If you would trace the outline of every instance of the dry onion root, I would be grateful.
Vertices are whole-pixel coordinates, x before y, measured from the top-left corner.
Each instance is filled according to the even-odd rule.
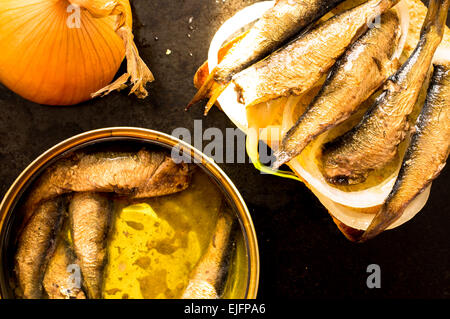
[[[238,103],[234,85],[230,84],[217,100],[223,110],[235,125],[247,134],[247,152],[256,168],[264,172],[287,178],[299,179],[311,190],[326,208],[341,231],[349,240],[356,240],[361,233],[368,227],[379,208],[383,204],[391,190],[398,174],[401,162],[397,163],[398,168],[374,185],[365,186],[361,189],[343,190],[327,183],[320,170],[318,156],[321,147],[330,132],[325,133],[310,144],[310,146],[288,164],[296,176],[284,171],[274,171],[260,163],[258,157],[258,141],[262,140],[275,149],[280,137],[266,139],[263,133],[271,130],[283,133],[288,128],[292,127],[302,111],[302,104],[308,104],[311,96],[290,96],[259,105],[259,109],[250,110]],[[398,48],[394,54],[395,58],[405,59],[416,45],[418,38],[418,29],[426,13],[426,7],[417,0],[402,0],[395,7],[399,15],[402,34]],[[224,53],[219,51],[223,43],[227,41],[234,32],[243,28],[254,20],[254,15],[261,16],[267,8],[273,5],[274,1],[265,1],[249,7],[245,10],[252,10],[255,14],[247,19],[231,19],[223,24],[214,37],[211,43],[207,62],[197,72],[195,80],[197,86],[202,81],[205,66],[211,70],[216,66],[220,57]],[[397,227],[414,217],[426,204],[430,191],[430,186],[410,203],[400,218],[389,226],[388,230]],[[440,55],[445,56],[450,51],[442,50]],[[281,114],[272,116],[275,111]],[[281,113],[275,109],[283,109]],[[351,0],[348,3],[359,2]]]
[[[143,99],[148,95],[145,85],[154,80],[153,75],[140,57],[133,39],[132,28],[132,15],[129,0],[1,0],[0,8],[0,82],[20,96],[37,103],[51,105],[73,105],[90,99],[97,96],[103,96],[115,90],[124,89],[129,84],[131,88],[130,92]],[[111,83],[125,56],[127,60],[127,72]]]

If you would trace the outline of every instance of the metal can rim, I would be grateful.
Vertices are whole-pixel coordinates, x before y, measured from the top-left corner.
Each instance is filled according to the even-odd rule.
[[[133,127],[112,127],[93,130],[82,133],[69,138],[57,144],[46,151],[39,156],[21,172],[6,193],[0,205],[0,230],[2,230],[7,216],[11,207],[22,189],[30,178],[51,159],[85,143],[101,139],[117,137],[126,138],[138,138],[170,147],[176,147],[186,154],[190,154],[191,158],[203,166],[216,178],[233,201],[236,207],[245,231],[249,261],[249,280],[245,298],[250,299],[256,299],[259,284],[260,266],[259,251],[255,229],[248,209],[242,197],[233,182],[213,160],[191,145],[172,136],[155,130]]]

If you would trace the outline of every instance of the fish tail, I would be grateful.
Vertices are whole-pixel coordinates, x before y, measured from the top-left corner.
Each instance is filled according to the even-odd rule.
[[[213,84],[213,88],[211,90],[211,96],[206,106],[205,107],[204,113],[205,117],[207,115],[209,111],[217,100],[220,95],[221,95],[228,85],[224,84],[220,84],[216,82]]]
[[[292,156],[291,156],[285,151],[281,149],[274,152],[275,160],[275,162],[273,163],[271,168],[276,171],[281,166],[292,159]]]
[[[272,169],[277,170],[282,165],[287,163],[296,157],[301,154],[305,147],[308,145],[312,138],[306,134],[309,131],[304,129],[304,123],[309,121],[302,116],[297,122],[284,136],[280,144],[279,149],[274,152],[275,160],[272,166]]]
[[[215,81],[214,78],[214,73],[215,75],[214,69],[208,76],[204,83],[203,84],[197,92],[193,98],[186,107],[185,110],[189,110],[192,106],[209,95],[211,88]]]
[[[208,103],[205,108],[205,115],[206,115],[222,92],[223,92],[227,85],[218,83],[215,79],[216,68],[209,75],[201,87],[193,98],[186,107],[185,111],[189,110],[193,105],[205,98],[210,97]]]
[[[431,0],[429,3],[427,14],[425,18],[421,32],[422,34],[426,32],[432,31],[433,34],[437,34],[440,37],[442,37],[444,32],[444,28],[446,21],[447,16],[449,7],[449,0]]]
[[[389,204],[384,204],[379,212],[375,216],[366,231],[363,233],[358,241],[361,243],[366,241],[375,237],[382,232],[388,227],[396,220],[400,217],[401,213],[397,210],[392,209]]]

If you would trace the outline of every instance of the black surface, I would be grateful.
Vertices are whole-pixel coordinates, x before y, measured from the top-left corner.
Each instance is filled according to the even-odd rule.
[[[445,169],[439,178],[433,184],[431,196],[426,206],[413,220],[394,230],[386,232],[368,243],[356,244],[349,242],[339,231],[324,208],[309,190],[301,183],[261,174],[250,164],[219,164],[239,188],[251,212],[259,240],[261,259],[261,275],[259,297],[268,298],[350,297],[361,298],[450,298],[449,219],[449,170]],[[171,133],[174,128],[185,127],[192,131],[194,119],[203,119],[203,128],[216,127],[223,130],[234,125],[217,108],[213,109],[207,118],[203,118],[201,104],[186,114],[183,108],[195,92],[191,79],[199,65],[205,60],[210,41],[218,26],[240,8],[256,1],[220,0],[153,0],[149,1],[134,1],[135,13],[135,35],[141,55],[151,68],[157,79],[150,87],[150,97],[143,101],[127,96],[127,92],[116,93],[74,107],[47,107],[28,102],[0,85],[0,196],[4,195],[11,184],[24,168],[41,153],[57,143],[76,134],[98,128],[116,126],[131,126],[149,128]],[[373,263],[381,265],[382,281],[380,289],[368,289],[366,285],[366,267]],[[166,56],[167,48],[173,52]],[[189,24],[190,16],[194,20]]]

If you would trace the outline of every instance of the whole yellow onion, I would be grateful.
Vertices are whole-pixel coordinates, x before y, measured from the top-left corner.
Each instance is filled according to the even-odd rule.
[[[140,57],[133,40],[131,7],[128,0],[0,0],[0,82],[21,96],[36,103],[52,105],[73,105],[87,100],[93,97],[124,88],[128,82],[132,85],[131,92],[142,98],[148,96],[144,85],[153,80],[152,74]],[[127,72],[118,78],[114,83],[110,84],[125,57],[127,58]]]

